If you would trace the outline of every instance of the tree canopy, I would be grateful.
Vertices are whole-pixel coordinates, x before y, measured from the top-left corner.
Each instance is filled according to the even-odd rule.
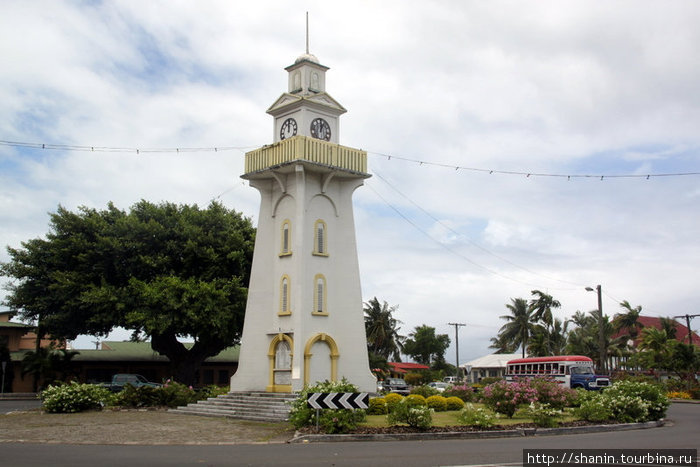
[[[81,334],[106,335],[116,327],[123,327],[149,336],[154,350],[170,359],[176,380],[192,384],[197,369],[203,360],[239,342],[245,309],[255,233],[250,219],[213,201],[205,210],[195,206],[140,201],[127,212],[117,209],[111,202],[105,211],[82,207],[75,213],[61,207],[50,215],[49,231],[45,239],[37,238],[22,243],[22,248],[8,248],[10,262],[0,264],[0,274],[13,278],[5,304],[18,312],[23,319],[40,322],[40,330],[57,338],[74,339]],[[195,343],[188,347],[180,342],[181,338],[191,338]]]
[[[436,335],[435,328],[426,325],[416,326],[404,343],[404,352],[415,359],[419,363],[429,365],[434,362],[444,363],[444,355],[451,341],[447,334],[440,334]]]

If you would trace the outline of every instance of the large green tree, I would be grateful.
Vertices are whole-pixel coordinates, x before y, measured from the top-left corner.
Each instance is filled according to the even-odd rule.
[[[440,366],[444,361],[444,355],[451,341],[447,334],[435,334],[435,328],[425,325],[414,327],[414,331],[410,333],[404,344],[404,352],[415,359],[419,363],[429,365],[436,363]]]
[[[0,274],[14,278],[8,287],[9,294],[5,304],[18,312],[24,320],[39,322],[42,330],[56,338],[75,339],[79,334],[106,335],[116,327],[123,327],[150,337],[152,349],[170,359],[174,378],[184,383],[192,383],[198,368],[204,360],[239,342],[243,321],[255,232],[250,219],[213,201],[205,210],[194,206],[142,201],[133,206],[128,213],[110,204],[105,211],[82,207],[75,213],[61,207],[50,215],[50,229],[45,238],[37,238],[22,243],[22,248],[8,248],[10,261],[0,265]],[[195,341],[190,345],[183,344],[183,339]]]

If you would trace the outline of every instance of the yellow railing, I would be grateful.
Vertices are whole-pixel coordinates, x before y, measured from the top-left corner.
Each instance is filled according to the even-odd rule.
[[[362,173],[367,173],[367,152],[303,136],[297,136],[272,145],[263,147],[246,153],[245,158],[245,174],[255,172],[291,161],[302,160]]]

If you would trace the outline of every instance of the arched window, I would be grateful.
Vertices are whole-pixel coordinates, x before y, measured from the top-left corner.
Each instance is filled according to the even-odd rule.
[[[280,256],[286,256],[292,254],[291,247],[291,224],[289,220],[285,220],[282,224],[281,229],[281,247]]]
[[[313,314],[320,315],[328,315],[327,304],[327,292],[326,281],[325,277],[321,274],[317,274],[314,279],[314,291],[313,289],[314,303]]]
[[[328,256],[327,237],[327,227],[324,221],[319,219],[315,222],[314,231],[314,249],[313,254],[320,256]]]
[[[290,305],[291,301],[290,296],[290,281],[289,277],[285,274],[282,278],[280,284],[280,296],[279,315],[291,315],[291,309]]]

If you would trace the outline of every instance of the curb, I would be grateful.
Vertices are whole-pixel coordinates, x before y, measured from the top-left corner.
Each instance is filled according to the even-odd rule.
[[[336,435],[316,434],[296,434],[288,443],[336,442],[367,441],[415,441],[445,439],[479,439],[561,435],[645,429],[661,427],[665,425],[664,419],[656,421],[637,423],[631,423],[608,425],[599,425],[575,427],[551,428],[529,428],[513,430],[493,431],[425,433],[375,434],[340,434]]]

